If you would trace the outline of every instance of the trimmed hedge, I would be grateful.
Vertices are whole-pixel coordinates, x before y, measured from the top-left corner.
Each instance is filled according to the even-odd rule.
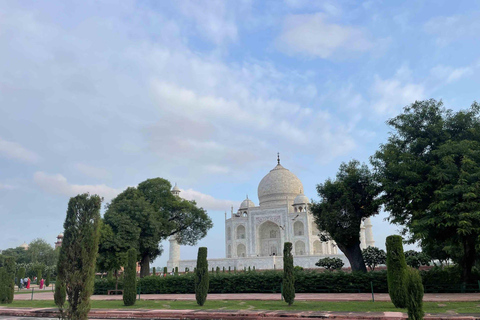
[[[392,302],[396,308],[406,308],[406,301],[407,297],[406,293],[407,269],[403,247],[403,240],[401,236],[395,235],[391,235],[386,238],[387,260],[386,258],[387,271],[387,275],[389,294]]]
[[[388,293],[387,274],[385,270],[363,273],[328,272],[304,271],[299,270],[295,272],[295,293],[315,293],[319,292],[346,293],[358,292],[371,293],[370,283],[372,281],[375,293]],[[283,272],[271,270],[246,273],[223,273],[210,275],[209,288],[209,293],[280,293],[280,285],[282,281]],[[195,293],[194,284],[194,273],[177,276],[158,277],[150,276],[139,279],[137,285],[140,289],[142,294],[159,293]],[[428,271],[420,271],[423,283],[428,292],[460,292],[460,270],[456,268],[435,268]],[[115,289],[115,280],[97,279],[95,283],[95,294],[107,294],[107,291]],[[479,273],[475,272],[473,276],[475,283],[480,280]],[[119,289],[123,289],[123,281],[119,279]]]

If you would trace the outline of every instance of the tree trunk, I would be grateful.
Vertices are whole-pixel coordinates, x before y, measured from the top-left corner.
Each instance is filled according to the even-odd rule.
[[[463,256],[461,265],[462,267],[462,281],[464,284],[468,283],[471,279],[471,277],[472,273],[471,273],[473,266],[475,262],[476,251],[475,248],[475,239],[473,238],[466,238],[468,239],[464,239],[463,243],[464,251],[464,256]]]
[[[362,252],[360,248],[360,244],[358,241],[358,243],[348,246],[340,245],[338,242],[337,244],[340,249],[345,255],[349,261],[351,266],[352,271],[355,271],[362,272],[366,273],[367,271],[363,257]]]
[[[141,268],[140,273],[140,278],[142,278],[146,276],[149,276],[150,272],[150,268],[149,263],[150,263],[150,259],[148,255],[145,255],[144,257],[143,255],[140,264]]]

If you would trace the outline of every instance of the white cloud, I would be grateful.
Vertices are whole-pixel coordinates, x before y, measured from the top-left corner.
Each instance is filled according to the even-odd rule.
[[[181,189],[181,197],[188,200],[195,200],[198,206],[202,207],[207,210],[218,210],[222,211],[229,210],[233,206],[235,210],[241,203],[237,201],[225,200],[217,199],[210,195],[208,195],[192,189],[187,189],[185,190]]]
[[[454,82],[466,76],[472,75],[474,71],[472,67],[468,67],[454,68],[449,66],[439,65],[431,69],[431,74],[439,80],[449,83]]]
[[[425,89],[423,84],[415,83],[411,81],[411,70],[404,66],[398,69],[394,77],[387,79],[383,79],[379,76],[375,74],[375,79],[370,91],[371,95],[371,99],[373,103],[372,107],[376,113],[383,115],[392,115],[399,111],[399,109],[416,101],[425,98]]]
[[[77,170],[86,175],[90,177],[100,179],[104,179],[110,176],[109,172],[106,169],[88,165],[83,163],[77,163],[74,165]]]
[[[374,45],[368,38],[367,34],[360,27],[350,26],[343,26],[339,24],[329,23],[326,15],[322,13],[308,14],[290,15],[285,18],[282,33],[277,40],[277,44],[280,49],[288,54],[302,54],[313,57],[328,58],[339,51],[364,52],[370,50]]]
[[[8,141],[0,138],[0,156],[2,153],[5,157],[22,161],[28,163],[36,163],[41,159],[36,153],[25,148],[19,144],[15,142]]]
[[[461,39],[472,38],[480,38],[480,13],[474,13],[472,14],[434,17],[425,23],[424,28],[425,32],[436,36],[436,41],[438,45],[444,46]]]
[[[0,189],[8,190],[12,190],[17,188],[17,187],[12,185],[6,184],[0,182]]]
[[[63,195],[71,197],[80,194],[85,193],[96,194],[100,196],[105,198],[105,202],[108,202],[121,192],[122,190],[109,187],[104,184],[96,185],[82,185],[70,184],[64,176],[60,174],[49,174],[39,171],[34,174],[34,181],[40,188],[49,193]]]
[[[218,0],[201,1],[188,0],[178,2],[181,12],[187,17],[193,20],[200,36],[208,39],[217,45],[227,41],[236,41],[238,33],[234,14],[236,10],[227,10],[226,2]],[[229,3],[235,5],[237,1]],[[238,10],[243,8],[235,8]]]

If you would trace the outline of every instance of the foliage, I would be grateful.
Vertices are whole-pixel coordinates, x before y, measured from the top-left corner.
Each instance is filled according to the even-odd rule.
[[[362,250],[362,255],[364,259],[365,263],[371,271],[374,271],[376,266],[381,265],[386,263],[386,255],[385,251],[376,247],[372,247],[370,246]]]
[[[314,264],[319,267],[322,267],[329,271],[333,271],[342,268],[344,264],[342,260],[339,258],[334,257],[334,258],[329,257],[325,257],[325,258],[318,259],[320,260]]]
[[[49,272],[48,274],[47,272],[46,276],[45,285],[47,288],[50,284],[51,279],[49,278],[51,277]]]
[[[456,112],[444,108],[442,102],[433,100],[418,101],[404,108],[403,113],[387,121],[394,131],[371,159],[376,169],[383,190],[382,198],[386,211],[390,211],[390,221],[403,227],[403,232],[410,235],[409,242],[420,241],[422,248],[427,248],[426,252],[436,259],[435,254],[444,252],[461,265],[463,273],[462,278],[464,282],[471,280],[471,273],[480,239],[480,202],[478,197],[480,189],[480,105],[474,102],[469,109]]]
[[[10,301],[9,303],[9,284],[10,278],[5,267],[0,267],[0,304],[4,304],[11,303]]]
[[[132,248],[127,251],[127,263],[124,270],[124,286],[123,297],[124,305],[129,306],[134,305],[136,300],[136,291],[137,293],[136,284],[137,281],[136,276],[136,272],[137,254],[136,249]]]
[[[66,312],[66,318],[78,320],[87,319],[88,313],[90,309],[90,297],[93,292],[96,260],[98,249],[98,245],[100,234],[100,218],[101,198],[96,195],[81,194],[69,199],[66,218],[64,224],[64,236],[60,252],[58,264],[58,275],[57,279],[60,283],[61,288],[65,283],[65,288],[68,301]],[[61,302],[61,299],[56,300]],[[63,313],[63,306],[61,310]]]
[[[430,264],[431,258],[424,253],[422,252],[418,252],[413,250],[409,250],[405,252],[405,257],[407,265],[416,269],[419,269],[420,266],[429,266]]]
[[[62,314],[63,314],[63,309],[65,304],[66,298],[66,289],[65,282],[61,278],[57,278],[55,285],[54,300],[55,304],[59,309]]]
[[[283,289],[283,297],[286,303],[287,302],[289,306],[294,303],[295,295],[295,282],[293,260],[293,256],[291,251],[292,249],[292,242],[284,242],[283,259],[283,265],[284,263],[283,272],[283,279],[282,283]]]
[[[20,267],[17,272],[17,278],[20,279],[24,279],[25,277],[25,273],[26,271],[24,267]]]
[[[370,217],[379,213],[380,206],[380,202],[377,198],[380,191],[379,187],[375,180],[373,175],[365,164],[361,164],[357,160],[353,160],[348,163],[342,163],[336,176],[336,180],[327,179],[324,184],[317,184],[317,192],[322,201],[311,204],[311,211],[314,216],[319,229],[324,232],[322,239],[323,241],[333,239],[342,252],[345,254],[349,261],[353,271],[367,272],[360,248],[360,224],[363,219]]]
[[[168,271],[167,267],[164,267],[163,272],[165,274],[169,273],[168,272]]]
[[[387,272],[388,290],[392,303],[398,308],[406,308],[406,277],[407,267],[403,250],[402,237],[397,235],[391,235],[386,238],[387,260]]]
[[[200,247],[198,251],[196,271],[195,272],[195,290],[196,300],[198,305],[203,306],[206,300],[209,289],[209,275],[208,270],[207,251],[207,247]]]
[[[156,273],[156,269],[154,266],[153,269],[152,275],[154,275],[155,277]]]
[[[387,272],[383,270],[365,273],[329,272],[322,272],[309,270],[295,273],[295,293],[313,293],[330,292],[335,293],[350,292],[371,292],[370,282],[372,282],[376,293],[388,293]],[[280,293],[280,285],[282,281],[283,271],[258,271],[254,273],[229,273],[214,275],[209,278],[209,293]],[[141,289],[141,293],[172,294],[195,293],[195,277],[193,273],[176,277],[156,277],[150,276],[139,279],[138,285]],[[423,283],[429,292],[461,292],[460,280],[461,276],[461,269],[454,267],[449,268],[436,268],[420,271]],[[109,281],[105,278],[95,280],[95,294],[107,294],[108,290],[115,289],[115,280]],[[480,281],[480,274],[474,273],[474,278]],[[123,281],[119,280],[119,289],[123,289]]]
[[[108,272],[112,273],[112,270],[115,271],[115,275],[117,275],[122,266],[125,264],[126,258],[126,252],[122,252],[123,247],[119,241],[122,240],[117,238],[113,232],[112,227],[106,223],[102,223],[100,230],[100,236],[98,253],[97,260],[97,269],[102,272]]]
[[[15,280],[16,266],[14,257],[9,256],[5,256],[4,255],[2,264],[6,274],[6,279],[4,282],[5,288],[4,288],[6,295],[6,303],[12,303],[14,296],[15,284]]]
[[[30,259],[29,262],[42,264],[46,266],[55,266],[57,262],[58,258],[58,251],[55,250],[54,247],[47,242],[43,239],[38,238],[29,243],[29,248],[26,252]]]
[[[130,248],[136,248],[140,258],[141,271],[139,276],[143,277],[148,275],[150,270],[150,262],[162,253],[160,242],[174,235],[180,244],[195,245],[199,239],[203,238],[212,226],[212,222],[203,208],[197,207],[195,202],[182,199],[171,194],[171,185],[166,179],[156,178],[147,180],[139,184],[137,188],[128,188],[120,194],[108,205],[104,218],[105,223],[111,227],[114,235],[116,252],[125,252]]]
[[[36,270],[35,275],[36,273],[37,280],[37,284],[39,284],[41,279],[42,279],[42,270],[44,270],[40,267],[39,266]]]
[[[423,302],[424,288],[422,284],[422,279],[417,269],[409,268],[407,272],[406,291],[406,304],[408,312],[408,320],[423,320],[424,313],[423,308]]]

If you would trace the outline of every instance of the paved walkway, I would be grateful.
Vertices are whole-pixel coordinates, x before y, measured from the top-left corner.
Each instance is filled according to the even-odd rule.
[[[368,301],[372,300],[371,294],[365,293],[297,293],[294,300],[321,301]],[[424,301],[440,302],[453,301],[480,301],[480,293],[426,293],[424,296]],[[280,294],[267,293],[257,294],[250,294],[208,294],[208,300],[281,300]],[[143,300],[195,300],[195,294],[142,294],[140,298]],[[92,295],[91,300],[123,300],[121,295]],[[34,293],[33,300],[53,300],[53,292],[48,292]],[[375,301],[390,301],[389,295],[385,293],[379,293],[375,295]],[[31,300],[31,294],[16,294],[14,300]]]
[[[215,310],[158,310],[132,309],[128,310],[102,309],[92,309],[89,314],[89,319],[179,319],[218,320],[284,320],[315,319],[360,320],[407,320],[407,315],[400,312],[378,312],[374,313],[332,312],[292,311],[257,311],[241,310],[237,311]],[[11,319],[17,317],[53,318],[58,316],[58,312],[56,309],[40,308],[16,308],[0,307],[0,316],[4,317],[7,316]],[[480,315],[455,315],[442,314],[438,315],[426,315],[425,320],[480,320]]]

